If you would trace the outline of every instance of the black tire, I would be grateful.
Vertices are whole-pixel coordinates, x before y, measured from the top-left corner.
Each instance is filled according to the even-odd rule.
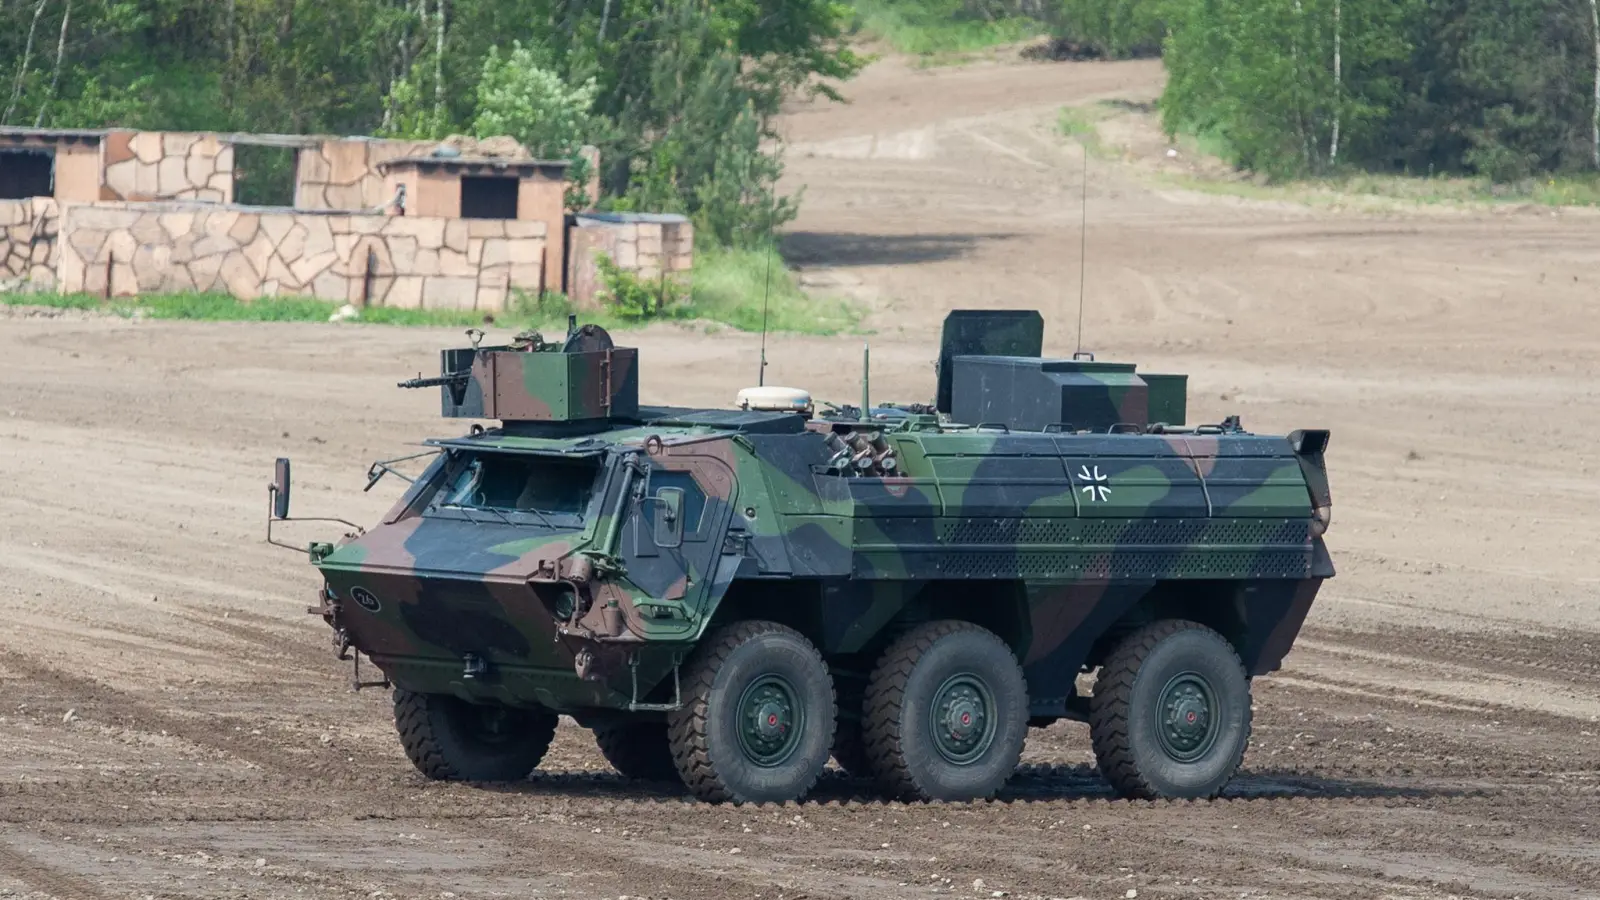
[[[1249,679],[1232,645],[1216,631],[1194,622],[1165,619],[1143,627],[1121,641],[1103,664],[1091,697],[1089,720],[1094,751],[1102,773],[1120,795],[1138,798],[1212,798],[1219,794],[1238,770],[1249,741],[1252,715]]]
[[[545,711],[472,704],[452,696],[425,694],[396,689],[393,696],[396,726],[405,752],[417,769],[430,779],[488,782],[525,780],[549,749],[558,721],[557,715]]]
[[[724,627],[703,641],[685,670],[683,706],[669,714],[668,728],[675,768],[692,793],[705,801],[750,803],[796,801],[814,786],[830,755],[835,730],[836,708],[833,681],[818,651],[804,636],[789,627],[766,621],[746,621]],[[740,727],[746,716],[750,726]]]
[[[673,760],[666,724],[662,722],[627,722],[595,727],[594,732],[597,744],[602,754],[617,772],[626,778],[649,781],[677,781],[679,776]]]
[[[1000,789],[1016,770],[1027,734],[1028,700],[1025,678],[1010,648],[992,632],[964,621],[939,621],[920,625],[888,647],[872,673],[865,697],[864,730],[867,757],[882,788],[896,796],[909,799],[956,801],[988,798]]]

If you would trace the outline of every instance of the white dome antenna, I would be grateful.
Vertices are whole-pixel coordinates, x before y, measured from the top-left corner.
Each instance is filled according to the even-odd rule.
[[[756,411],[802,413],[810,416],[813,411],[813,403],[810,393],[802,389],[774,386],[748,387],[739,391],[735,403],[740,409]]]

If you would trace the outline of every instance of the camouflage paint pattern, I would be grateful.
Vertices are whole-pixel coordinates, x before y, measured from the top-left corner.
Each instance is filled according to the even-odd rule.
[[[523,347],[472,348],[442,351],[442,376],[437,379],[421,379],[401,386],[424,387],[443,382],[442,416],[453,418],[495,419],[531,423],[569,423],[635,417],[638,407],[637,349],[611,348],[564,353],[550,345],[535,344]]]
[[[1323,460],[1326,431],[1262,437],[1232,427],[1044,432],[972,428],[924,416],[868,421],[810,420],[792,413],[644,408],[619,416],[614,391],[548,392],[545,384],[600,370],[593,353],[476,352],[471,376],[490,408],[528,417],[472,436],[431,442],[441,454],[377,527],[322,556],[324,616],[402,688],[581,713],[672,700],[672,671],[712,624],[746,616],[775,619],[803,630],[837,669],[845,673],[916,621],[956,615],[983,624],[1012,644],[1027,676],[1032,714],[1040,719],[1079,715],[1072,682],[1116,634],[1153,615],[1180,615],[1213,625],[1232,641],[1252,675],[1274,671],[1289,650],[1322,581],[1334,573],[1322,536],[1331,502]],[[593,461],[595,485],[586,509],[570,521],[455,510],[441,504],[444,485],[478,457]],[[840,463],[839,438],[868,438],[895,465],[858,468]],[[592,417],[592,397],[613,397],[609,418],[578,433],[534,425]],[[612,388],[620,373],[636,382],[633,351],[610,349]],[[1106,379],[1097,402],[1128,412],[1122,383]]]

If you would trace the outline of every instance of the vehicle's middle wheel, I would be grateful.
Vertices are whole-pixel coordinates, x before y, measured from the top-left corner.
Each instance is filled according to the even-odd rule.
[[[676,769],[689,789],[701,799],[716,802],[780,802],[800,799],[816,782],[829,758],[837,712],[832,678],[817,649],[797,631],[774,622],[748,621],[728,625],[701,643],[685,672],[683,705],[669,715],[668,732]]]
[[[648,781],[677,781],[678,775],[673,759],[665,722],[616,722],[595,727],[594,732],[597,744],[603,755],[618,773],[627,778]]]
[[[1011,777],[1019,761],[1027,730],[1028,704],[1025,678],[1010,648],[993,633],[970,623],[952,620],[926,623],[905,634],[884,652],[870,679],[866,695],[864,722],[867,756],[881,785],[890,793],[912,799],[955,801],[990,797]]]

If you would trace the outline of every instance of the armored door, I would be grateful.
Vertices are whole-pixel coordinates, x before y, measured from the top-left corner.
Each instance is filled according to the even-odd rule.
[[[629,521],[623,553],[629,580],[653,599],[681,608],[688,618],[695,618],[706,602],[718,572],[730,518],[737,499],[737,480],[730,464],[704,451],[705,444],[678,449],[668,448],[650,460],[648,475]]]

